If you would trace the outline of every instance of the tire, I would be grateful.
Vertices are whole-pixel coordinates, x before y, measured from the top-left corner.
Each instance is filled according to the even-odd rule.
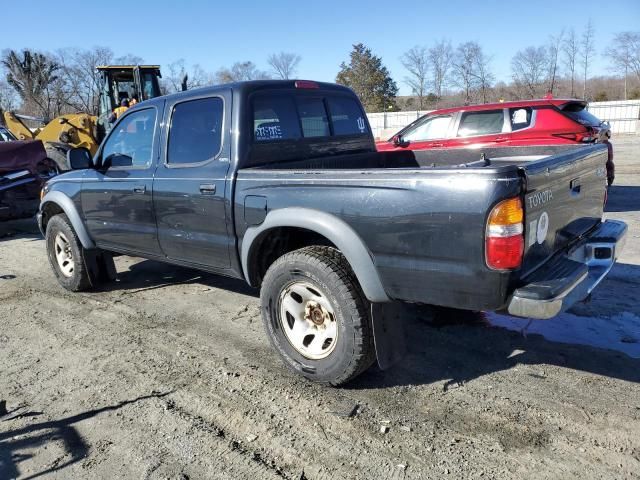
[[[295,372],[313,381],[337,386],[346,383],[368,369],[375,360],[375,351],[369,305],[348,262],[338,250],[328,247],[313,246],[300,249],[283,255],[270,266],[263,280],[261,290],[261,302],[263,322],[271,343],[288,367]]]
[[[71,169],[68,163],[67,159],[66,152],[60,149],[53,147],[46,147],[46,153],[47,157],[57,165],[59,171],[62,172],[68,171]]]
[[[86,251],[82,246],[66,215],[60,214],[51,218],[47,224],[45,239],[48,258],[54,273],[61,286],[68,290],[75,292],[87,290],[92,287],[92,282],[85,260]]]

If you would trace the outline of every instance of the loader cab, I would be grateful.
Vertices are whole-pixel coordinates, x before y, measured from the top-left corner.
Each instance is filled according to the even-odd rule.
[[[111,128],[109,117],[115,108],[125,99],[130,100],[136,96],[139,102],[161,96],[158,78],[161,78],[160,67],[156,65],[116,65],[112,66],[97,66],[100,84],[100,111],[98,119],[98,140],[101,141]]]

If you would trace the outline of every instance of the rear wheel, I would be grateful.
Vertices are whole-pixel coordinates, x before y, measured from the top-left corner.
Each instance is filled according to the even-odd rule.
[[[338,250],[328,247],[307,247],[289,253],[276,260],[267,271],[261,289],[262,313],[266,331],[273,346],[290,369],[314,381],[338,385],[348,382],[368,368],[376,358],[368,303],[348,263]]]

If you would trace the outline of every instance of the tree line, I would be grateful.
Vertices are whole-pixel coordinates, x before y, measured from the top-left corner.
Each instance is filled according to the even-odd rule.
[[[2,53],[0,60],[0,112],[18,110],[24,114],[50,119],[65,113],[83,112],[97,115],[99,110],[100,78],[96,68],[101,65],[129,65],[144,64],[144,59],[135,55],[115,56],[112,50],[107,47],[94,47],[90,49],[62,49],[49,54],[25,49],[21,51],[7,50]],[[166,94],[202,86],[248,80],[274,78],[289,79],[296,73],[302,57],[293,53],[282,52],[269,55],[267,60],[270,70],[262,71],[251,61],[237,62],[229,67],[224,67],[213,73],[207,72],[198,64],[188,67],[182,58],[167,65],[160,83],[161,92]]]
[[[640,98],[640,31],[618,32],[604,51],[598,52],[593,23],[589,20],[582,30],[565,29],[549,37],[544,44],[529,46],[518,51],[511,60],[511,77],[508,82],[497,81],[492,69],[493,58],[477,41],[468,41],[455,45],[445,38],[428,45],[416,45],[402,54],[400,60],[405,70],[403,81],[410,89],[411,95],[399,98],[397,84],[379,56],[362,43],[354,44],[348,59],[340,64],[336,82],[351,87],[359,96],[367,111],[423,110],[454,105],[541,97],[548,93],[558,96],[580,97],[595,101]],[[95,47],[90,49],[62,49],[52,53],[7,50],[2,53],[0,61],[0,110],[17,110],[30,115],[52,118],[62,113],[75,112],[97,113],[100,87],[96,66],[111,64],[141,64],[145,60],[132,54],[118,57],[107,47]],[[269,70],[263,70],[251,61],[241,61],[209,73],[198,64],[188,66],[183,58],[163,66],[162,91],[168,93],[209,85],[246,80],[274,78],[288,79],[296,77],[302,59],[297,53],[282,52],[269,55],[266,60]],[[611,76],[592,77],[593,62],[597,55],[604,55],[610,68]]]

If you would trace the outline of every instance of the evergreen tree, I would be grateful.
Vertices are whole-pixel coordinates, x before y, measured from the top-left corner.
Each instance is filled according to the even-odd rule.
[[[349,63],[342,63],[336,78],[337,83],[350,87],[359,97],[367,112],[394,111],[398,109],[395,100],[398,90],[396,83],[391,77],[387,68],[383,65],[380,57],[373,55],[370,49],[361,43],[353,45]]]

